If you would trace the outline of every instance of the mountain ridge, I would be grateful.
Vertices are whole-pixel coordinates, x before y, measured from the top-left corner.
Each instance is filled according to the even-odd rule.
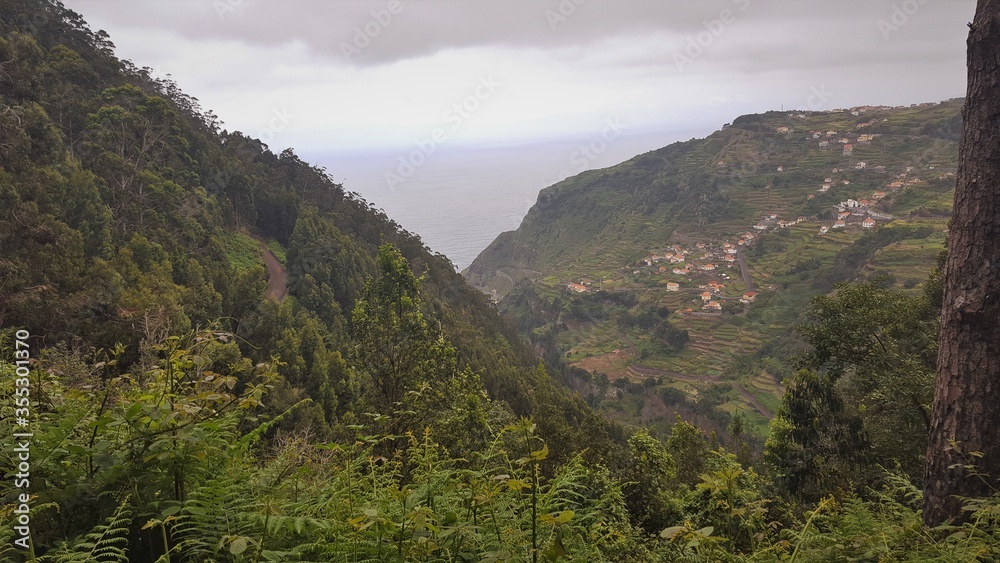
[[[678,142],[604,169],[588,171],[543,189],[518,229],[500,234],[463,273],[469,282],[491,295],[548,358],[579,368],[578,377],[643,382],[660,373],[666,387],[684,393],[689,404],[714,385],[732,383],[752,392],[749,398],[736,387],[722,395],[720,421],[741,409],[763,414],[775,409],[796,350],[804,350],[794,331],[811,299],[834,289],[835,282],[865,279],[879,273],[888,274],[899,289],[917,290],[934,267],[944,244],[956,163],[961,99],[901,107],[867,106],[828,112],[771,112],[742,116],[703,139]],[[658,344],[652,332],[658,324],[664,335],[688,333],[690,340],[682,346]],[[585,394],[593,406],[604,400],[592,390]],[[646,405],[657,402],[655,384],[645,398]],[[777,365],[770,349],[780,342]],[[648,317],[657,310],[670,315]]]

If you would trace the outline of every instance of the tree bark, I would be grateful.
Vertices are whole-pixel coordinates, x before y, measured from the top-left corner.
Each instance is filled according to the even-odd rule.
[[[960,150],[953,218],[950,226],[948,259],[945,267],[944,290],[936,384],[925,470],[924,521],[929,527],[950,520],[957,522],[964,519],[961,497],[986,497],[1000,489],[1000,0],[979,0],[968,42],[968,89],[963,111],[964,127]]]

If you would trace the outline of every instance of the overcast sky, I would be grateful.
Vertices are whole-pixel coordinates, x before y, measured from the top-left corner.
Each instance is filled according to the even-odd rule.
[[[108,31],[120,57],[174,78],[183,90],[220,116],[226,127],[262,137],[275,151],[291,145],[302,152],[403,148],[433,137],[456,145],[595,135],[612,119],[633,131],[714,130],[738,115],[781,108],[828,109],[864,104],[896,105],[941,100],[964,95],[966,23],[972,20],[976,0],[372,0],[63,0],[96,28]]]

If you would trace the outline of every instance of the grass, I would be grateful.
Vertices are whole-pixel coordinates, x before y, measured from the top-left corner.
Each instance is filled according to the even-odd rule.
[[[239,233],[227,232],[220,239],[228,261],[231,267],[237,270],[242,271],[248,270],[262,263],[260,248],[260,243],[253,238],[245,234]]]
[[[287,257],[286,250],[277,240],[273,239],[269,239],[266,244],[267,247],[283,265],[287,263]]]

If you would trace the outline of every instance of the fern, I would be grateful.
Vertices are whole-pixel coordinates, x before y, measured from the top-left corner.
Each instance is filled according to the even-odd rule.
[[[65,544],[53,554],[43,556],[38,560],[59,563],[127,563],[129,559],[127,554],[129,529],[132,522],[127,497],[118,507],[112,516],[108,517],[105,523],[94,527],[92,531],[69,544]]]
[[[209,560],[224,549],[228,551],[235,540],[251,534],[246,533],[251,527],[241,515],[253,511],[253,503],[242,486],[231,478],[221,477],[207,482],[194,492],[182,508],[176,523],[173,527],[173,534],[179,539],[178,548],[186,560],[197,561]]]

